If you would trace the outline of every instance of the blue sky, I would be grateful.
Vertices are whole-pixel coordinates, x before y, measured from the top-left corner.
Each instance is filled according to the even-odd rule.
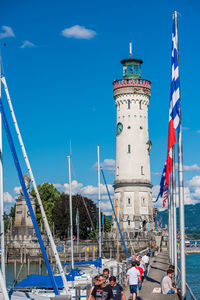
[[[9,1],[2,0],[0,10],[0,41],[1,45],[5,42],[7,46],[2,48],[2,52],[5,75],[19,125],[37,183],[50,182],[55,184],[60,190],[67,191],[68,169],[66,156],[69,152],[70,140],[72,147],[72,174],[74,192],[80,192],[95,200],[97,199],[97,172],[94,166],[97,160],[97,146],[99,142],[101,159],[104,164],[111,193],[114,180],[113,170],[115,155],[115,121],[116,115],[112,87],[113,80],[122,77],[121,59],[127,58],[129,54],[129,41],[133,42],[133,56],[143,60],[142,77],[152,82],[152,93],[149,109],[149,134],[152,141],[151,162],[152,182],[155,186],[153,196],[157,193],[160,176],[166,156],[168,116],[170,88],[170,80],[172,12],[176,9],[179,13],[179,33],[180,65],[184,153],[186,202],[194,204],[200,201],[200,159],[199,155],[200,139],[199,113],[200,109],[199,89],[200,49],[199,35],[200,21],[200,1],[162,1],[136,1],[68,1],[34,0]],[[6,207],[10,208],[17,194],[19,183],[5,135],[3,132],[4,172],[4,186]],[[107,199],[105,189],[102,185],[103,206],[107,212]],[[18,146],[18,151],[23,168],[23,173],[27,172]],[[7,107],[6,99],[3,91],[3,104]],[[8,108],[6,108],[8,118],[11,124]],[[12,132],[15,137],[13,125]]]

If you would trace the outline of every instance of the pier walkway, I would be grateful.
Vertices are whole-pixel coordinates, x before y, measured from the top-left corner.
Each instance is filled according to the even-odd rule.
[[[164,300],[168,300],[172,299],[177,300],[179,296],[175,295],[164,295],[160,293],[153,293],[154,288],[160,288],[160,280],[163,274],[163,272],[167,270],[169,265],[168,260],[168,253],[166,252],[161,252],[163,253],[159,253],[156,257],[152,257],[150,263],[151,261],[151,266],[146,280],[144,280],[142,289],[138,295],[137,300],[154,300],[159,299]],[[126,299],[129,299],[130,294],[129,293],[129,288],[125,289],[125,293]]]

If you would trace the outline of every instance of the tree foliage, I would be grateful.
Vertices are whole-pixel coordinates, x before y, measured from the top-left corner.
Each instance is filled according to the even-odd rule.
[[[98,215],[97,208],[93,201],[87,198],[80,195],[73,195],[72,198],[72,204],[73,210],[72,208],[73,222],[73,231],[75,236],[77,235],[76,216],[76,212],[78,208],[79,214],[79,230],[81,239],[85,239],[89,237],[89,235],[93,230],[87,211],[83,202],[83,197],[89,213],[95,229],[97,228]],[[54,217],[53,215],[55,226],[56,234],[60,237],[67,237],[68,235],[70,223],[69,199],[69,195],[61,194],[59,198],[57,199],[56,204],[54,210]]]
[[[43,185],[39,185],[37,186],[42,202],[47,218],[51,230],[53,230],[53,211],[57,200],[60,196],[60,194],[57,189],[52,185],[54,184],[46,183],[41,184]],[[37,199],[36,200],[36,217],[38,225],[40,225],[42,222],[43,224],[41,212]],[[31,195],[36,198],[35,192],[32,188]]]
[[[68,237],[70,230],[70,217],[69,200],[69,196],[63,193],[61,194],[51,183],[45,183],[37,186],[47,218],[49,224],[52,232],[53,230],[53,224],[54,222],[56,235],[61,238]],[[96,239],[96,233],[98,233],[98,209],[92,200],[89,199],[80,195],[73,195],[72,198],[73,229],[74,236],[77,236],[76,216],[77,208],[79,213],[79,233],[81,239],[87,239],[89,238]],[[43,224],[41,212],[35,193],[34,189],[32,189],[31,194],[36,200],[36,219],[40,229],[41,229],[41,223]],[[16,206],[12,207],[9,215],[5,213],[5,225],[6,229],[9,229],[11,222],[14,224],[15,212],[15,207]],[[104,231],[110,231],[110,227],[111,227],[109,219],[104,215]],[[42,233],[44,233],[44,226],[42,226]],[[92,219],[93,227],[91,221]]]

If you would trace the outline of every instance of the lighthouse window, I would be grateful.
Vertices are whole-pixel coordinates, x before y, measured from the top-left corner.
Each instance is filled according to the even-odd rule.
[[[119,176],[119,167],[117,167],[116,171],[116,175]]]
[[[140,125],[140,129],[143,129],[142,125],[141,127]]]
[[[128,126],[127,129],[131,129],[131,126]]]
[[[129,143],[128,148],[128,153],[131,153],[131,145]]]
[[[141,175],[144,175],[144,170],[142,165],[141,168]]]
[[[130,220],[128,220],[128,224],[130,227]]]
[[[128,204],[131,204],[131,200],[132,199],[128,198]]]
[[[139,104],[139,108],[141,111],[142,107],[142,101],[140,101]]]
[[[129,99],[128,102],[128,109],[130,109],[130,104],[131,104]]]

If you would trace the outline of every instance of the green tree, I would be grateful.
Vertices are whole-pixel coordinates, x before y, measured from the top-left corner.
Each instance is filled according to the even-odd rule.
[[[80,195],[73,195],[72,198],[72,202],[73,210],[72,208],[73,220],[73,231],[75,236],[77,236],[76,217],[76,211],[78,208],[79,214],[79,222],[80,234],[80,238],[85,239],[89,237],[89,235],[93,230],[90,219],[91,217],[95,230],[97,227],[97,221],[98,219],[97,208],[93,201],[87,198]],[[55,225],[56,232],[59,237],[66,237],[69,230],[70,221],[69,202],[69,195],[61,194],[59,198],[57,199],[55,207],[53,212],[54,216],[53,217]],[[86,209],[83,201],[85,201],[86,207],[87,205],[87,210]],[[90,217],[89,217],[87,211],[88,210]]]
[[[53,228],[53,211],[57,200],[60,196],[60,194],[57,190],[53,185],[54,184],[47,183],[43,183],[45,184],[39,185],[37,186],[42,202],[47,218],[47,219],[52,232]],[[36,217],[38,225],[40,225],[42,222],[43,224],[41,212],[37,199],[36,200]],[[36,198],[35,192],[32,188],[31,195]]]
[[[104,228],[105,232],[110,232],[111,230],[111,223],[108,217],[104,215]]]
[[[11,221],[13,226],[14,225],[15,217],[16,203],[12,208],[11,206],[10,212],[8,215],[5,211],[4,214],[4,222],[5,234],[11,227]]]

